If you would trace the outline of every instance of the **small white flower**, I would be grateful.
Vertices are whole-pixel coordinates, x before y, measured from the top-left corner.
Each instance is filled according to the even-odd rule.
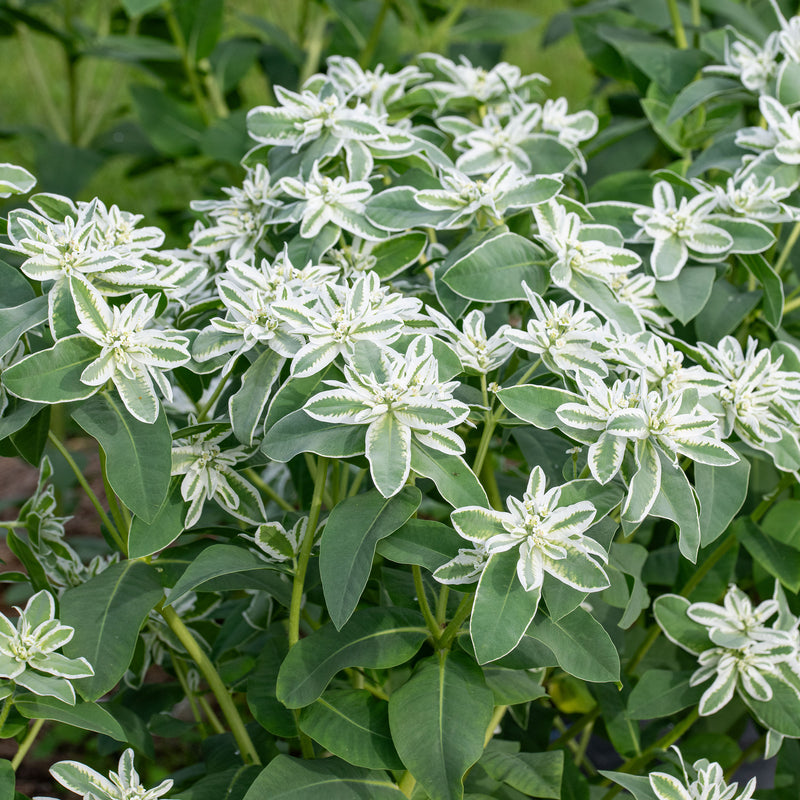
[[[510,328],[507,324],[502,326],[490,337],[486,337],[485,316],[480,310],[474,310],[465,316],[462,323],[463,333],[443,314],[429,307],[426,312],[437,323],[441,334],[451,342],[463,366],[472,372],[485,375],[505,363],[514,351],[513,345],[504,340]]]
[[[650,786],[658,800],[750,800],[756,787],[756,778],[751,778],[740,794],[737,782],[729,784],[725,781],[721,764],[703,759],[696,761],[692,768],[695,774],[694,781],[689,777],[681,754],[677,747],[673,747],[678,756],[683,774],[683,780],[667,773],[655,772],[649,775]]]

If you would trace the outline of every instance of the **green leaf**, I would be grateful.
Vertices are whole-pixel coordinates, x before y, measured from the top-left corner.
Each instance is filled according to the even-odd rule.
[[[591,690],[599,704],[604,726],[610,740],[614,747],[621,756],[632,757],[641,753],[641,740],[639,723],[631,719],[626,706],[626,702],[630,694],[628,685],[621,690],[614,684],[593,684]]]
[[[538,608],[541,592],[537,590],[529,592],[524,589],[517,575],[518,551],[513,549],[491,555],[480,577],[470,622],[470,633],[478,662],[482,664],[495,660],[505,655],[515,648],[528,628]]]
[[[659,800],[651,788],[649,778],[640,776],[634,776],[627,773],[603,770],[599,770],[599,774],[622,786],[630,792],[636,800]]]
[[[255,665],[247,680],[246,696],[248,708],[258,723],[273,735],[284,738],[292,738],[298,735],[295,718],[292,712],[276,699],[276,682],[280,667],[288,651],[288,644],[283,623],[279,622],[269,626],[262,648]]]
[[[223,18],[224,0],[178,0],[174,4],[175,12],[183,33],[188,56],[193,64],[210,56],[221,34]]]
[[[151,521],[147,522],[137,516],[133,518],[128,537],[128,554],[130,558],[142,558],[152,555],[165,548],[178,538],[184,529],[184,522],[186,515],[186,504],[182,497],[181,490],[181,480],[176,478],[169,493]]]
[[[75,629],[74,638],[64,646],[64,653],[69,657],[85,657],[96,671],[94,676],[72,682],[84,698],[94,700],[112,689],[129,667],[140,630],[150,612],[162,596],[162,589],[154,569],[142,561],[125,561],[109,567],[80,586],[67,590],[60,600],[60,618],[62,623]]]
[[[700,523],[696,499],[691,485],[680,467],[673,464],[660,448],[656,448],[661,462],[661,477],[660,490],[650,510],[651,515],[675,521],[679,528],[679,548],[682,555],[695,564],[700,543]]]
[[[701,624],[690,619],[686,613],[690,603],[686,598],[672,594],[666,594],[656,598],[653,604],[653,612],[659,625],[670,640],[692,653],[697,655],[714,646],[709,639],[707,629]]]
[[[379,242],[372,247],[370,255],[376,258],[374,270],[383,280],[388,280],[401,272],[407,267],[417,262],[428,243],[427,235],[420,231],[412,231],[405,234],[394,236]]]
[[[441,276],[444,283],[460,296],[484,302],[499,302],[511,300],[525,300],[525,294],[522,288],[523,280],[534,292],[543,293],[549,281],[549,272],[545,265],[547,260],[545,253],[531,241],[512,232],[504,232],[485,241],[458,260]]]
[[[770,537],[800,551],[800,500],[785,500],[774,505],[760,523],[761,529]]]
[[[14,800],[15,796],[15,771],[10,761],[6,759],[0,759],[0,800]]]
[[[297,759],[284,755],[277,755],[255,780],[243,800],[306,800],[312,797],[323,797],[327,800],[356,800],[369,798],[373,800],[404,800],[404,795],[384,773],[353,766],[334,757],[314,760]]]
[[[786,107],[789,108],[800,103],[800,64],[790,60],[786,60],[781,64],[776,85],[776,96],[780,103]]]
[[[615,682],[619,680],[619,657],[615,646],[603,627],[588,613],[579,607],[557,622],[544,615],[533,622],[528,630],[528,635],[539,641],[552,651],[564,671],[582,680],[593,682]]]
[[[373,196],[367,204],[366,209],[367,218],[374,224],[381,228],[391,231],[400,231],[417,227],[434,227],[445,220],[450,216],[450,212],[437,212],[426,209],[417,204],[415,198],[417,190],[410,187],[402,186],[388,189]]]
[[[77,702],[72,706],[51,697],[41,697],[26,694],[15,698],[14,707],[27,719],[46,719],[61,722],[72,726],[106,735],[120,742],[127,742],[126,733],[121,725],[102,704]]]
[[[693,266],[684,268],[676,278],[670,281],[656,281],[655,288],[655,294],[664,307],[684,325],[694,318],[703,308],[710,297],[716,274],[715,268],[708,266]]]
[[[628,715],[635,720],[646,720],[669,716],[698,703],[706,687],[702,686],[691,687],[689,684],[693,671],[680,671],[657,669],[651,669],[644,673],[631,692],[628,702]]]
[[[743,88],[740,82],[729,78],[717,77],[708,77],[694,81],[680,91],[671,107],[666,121],[667,125],[671,125],[687,116],[693,110],[709,100],[726,95],[743,95]]]
[[[455,508],[471,505],[489,506],[488,498],[480,482],[461,456],[444,453],[420,444],[412,436],[411,447],[411,470],[417,474],[432,480],[442,497]]]
[[[15,306],[2,308],[0,315],[0,357],[6,355],[16,344],[22,335],[46,321],[48,316],[48,308],[47,297],[43,295],[32,299]]]
[[[561,789],[564,760],[564,751],[533,753],[508,753],[498,750],[485,752],[479,763],[493,779],[507,784],[528,797],[549,798],[560,800],[562,796]]]
[[[762,254],[740,254],[738,257],[750,272],[759,282],[762,286],[764,291],[763,302],[764,319],[771,326],[776,329],[780,326],[782,318],[784,301],[783,281]]]
[[[482,755],[486,729],[492,716],[493,700],[492,692],[486,686],[480,668],[464,654],[442,652],[421,662],[410,679],[392,694],[389,703],[389,721],[396,748],[404,764],[432,800],[456,800],[463,797],[463,775]]]
[[[242,386],[229,400],[229,414],[234,433],[241,443],[247,445],[254,445],[255,430],[268,401],[271,389],[286,359],[269,349],[259,355],[242,376]]]
[[[83,56],[91,56],[124,62],[155,61],[180,61],[181,57],[180,50],[174,44],[155,37],[139,34],[137,35],[116,35],[100,36],[93,40],[91,45],[81,52]]]
[[[376,607],[356,611],[340,632],[331,624],[327,624],[293,646],[281,667],[277,683],[277,698],[289,708],[298,708],[308,705],[317,699],[337,672],[348,667],[383,669],[407,662],[418,650],[429,633],[419,612],[408,609]]]
[[[410,519],[400,528],[386,538],[378,542],[376,550],[381,556],[396,563],[419,565],[432,572],[456,556],[459,548],[464,547],[464,540],[450,526],[430,520]]]
[[[390,535],[404,524],[418,508],[422,496],[418,488],[407,486],[394,496],[386,499],[375,489],[340,502],[333,509],[326,523],[320,545],[320,574],[328,613],[337,629],[341,629],[353,612],[367,583],[378,541]]]
[[[564,426],[555,413],[558,407],[569,402],[580,402],[580,397],[575,394],[555,387],[541,386],[532,384],[505,388],[497,392],[497,396],[504,407],[517,417],[541,429],[550,429]]]
[[[193,106],[181,102],[156,88],[142,85],[135,85],[128,88],[143,129],[155,148],[165,156],[184,156],[196,152],[201,141],[204,127],[199,111]]]
[[[33,289],[24,274],[17,268],[11,266],[0,258],[0,281],[3,287],[3,297],[2,299],[3,307],[11,307],[20,305],[29,301],[35,298],[35,294]]]
[[[483,667],[485,681],[493,693],[495,705],[512,705],[524,703],[546,696],[547,692],[544,687],[540,684],[541,676],[528,670],[518,670],[490,665]]]
[[[764,675],[772,690],[773,696],[771,700],[765,702],[757,701],[742,691],[740,695],[747,705],[762,724],[775,731],[791,738],[800,738],[800,707],[795,689],[772,675]]]
[[[710,298],[696,318],[695,323],[695,329],[702,332],[702,339],[711,343],[719,340],[736,329],[751,310],[756,306],[762,295],[761,291],[747,291],[734,286],[724,278],[720,278],[714,284]]]
[[[272,588],[270,592],[283,604],[289,606],[291,586],[281,580],[276,566],[268,563],[251,550],[232,544],[212,544],[195,557],[170,592],[166,605],[172,605],[190,591],[201,591],[204,584],[224,576],[237,575],[241,573],[256,574],[262,579],[266,578],[266,584]]]
[[[299,723],[301,730],[330,752],[359,767],[400,770],[404,768],[392,741],[388,718],[388,704],[374,697],[367,690],[349,689],[328,690],[317,701],[300,712]]]
[[[9,404],[0,418],[0,441],[23,429],[34,416],[39,413],[44,406],[36,403],[31,403],[12,397],[9,400]]]
[[[742,506],[747,495],[750,470],[750,462],[742,457],[736,464],[720,467],[695,462],[694,469],[694,483],[700,504],[700,520],[701,546],[705,547],[717,539],[727,528]]]
[[[732,528],[737,538],[744,546],[753,558],[770,574],[779,580],[783,586],[796,594],[800,589],[800,550],[766,534],[759,526],[748,518],[742,517],[735,521]]]
[[[100,355],[100,348],[96,343],[85,337],[76,335],[59,340],[53,347],[32,354],[3,371],[3,384],[10,393],[23,399],[49,404],[75,401],[85,399],[98,391],[98,387],[87,385],[81,382],[80,376],[85,368]]]
[[[145,522],[152,522],[168,493],[170,482],[172,438],[164,409],[160,407],[158,416],[153,424],[141,422],[129,413],[116,394],[103,391],[82,404],[72,414],[72,420],[97,440],[105,455],[108,480],[114,491],[126,506]]]
[[[268,430],[261,446],[262,451],[272,460],[286,462],[301,453],[309,452],[333,458],[345,458],[365,453],[365,425],[347,425],[321,421],[311,418],[301,409],[290,413],[276,422]]]

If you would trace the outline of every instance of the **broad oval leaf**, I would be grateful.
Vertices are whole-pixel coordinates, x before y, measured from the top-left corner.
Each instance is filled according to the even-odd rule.
[[[357,766],[373,769],[404,769],[393,743],[388,720],[388,704],[372,695],[367,690],[349,689],[326,691],[315,703],[302,709],[299,720],[301,730],[332,753]]]
[[[80,377],[84,369],[99,356],[100,347],[87,337],[76,335],[61,339],[52,347],[29,355],[3,372],[3,384],[10,393],[23,399],[49,404],[75,401],[87,398],[98,391],[98,387],[82,384]]]
[[[74,637],[64,647],[64,653],[70,658],[85,657],[96,671],[94,676],[72,681],[78,692],[87,699],[94,700],[113,688],[129,667],[140,630],[150,612],[162,596],[162,589],[154,568],[140,561],[125,561],[109,567],[80,586],[67,590],[60,601],[60,618],[62,623],[75,629]]]
[[[166,605],[172,605],[190,591],[197,590],[205,584],[215,579],[241,573],[264,573],[268,580],[269,592],[275,596],[278,601],[287,606],[290,602],[291,586],[279,578],[279,571],[277,567],[267,562],[249,549],[231,544],[213,544],[203,550],[190,564],[170,592]]]
[[[488,498],[480,482],[461,456],[443,453],[419,444],[412,436],[411,445],[411,470],[417,474],[432,480],[442,497],[455,508],[471,505],[489,506]]]
[[[117,495],[127,507],[146,522],[152,521],[165,499],[170,485],[172,437],[164,410],[160,406],[158,416],[152,424],[145,423],[133,417],[115,392],[100,392],[71,413],[73,420],[98,441],[105,454],[108,480]]]
[[[3,308],[0,313],[0,358],[10,351],[15,345],[23,334],[46,321],[48,313],[47,296],[40,296],[16,306]]]
[[[517,417],[541,429],[562,428],[563,424],[556,414],[558,407],[569,402],[580,402],[581,398],[574,393],[554,387],[530,384],[505,388],[497,392],[497,397],[505,408]]]
[[[480,668],[465,654],[442,652],[424,660],[406,683],[392,694],[389,703],[389,721],[394,742],[403,763],[432,800],[457,800],[463,796],[463,775],[479,759],[483,751],[485,733],[493,712],[493,694],[486,685]]]
[[[522,288],[523,281],[534,291],[541,294],[546,289],[549,279],[546,254],[534,243],[515,233],[505,232],[482,243],[454,263],[441,277],[445,284],[458,294],[467,298],[484,302],[499,302],[513,300],[524,300],[526,296]]]
[[[306,800],[312,797],[323,797],[327,800],[358,800],[363,797],[372,800],[404,800],[405,796],[384,772],[370,770],[354,766],[334,757],[314,760],[306,760],[279,755],[270,762],[253,783],[242,800]]]
[[[698,703],[706,687],[689,685],[693,671],[680,671],[657,669],[651,669],[646,672],[632,690],[628,700],[627,713],[630,718],[636,720],[645,720],[668,716]]]
[[[690,603],[686,598],[672,594],[665,594],[657,598],[653,603],[653,612],[658,623],[667,637],[672,641],[687,650],[697,655],[714,646],[708,637],[708,631],[703,625],[690,619],[686,613]]]
[[[415,564],[423,567],[432,572],[455,557],[465,541],[449,526],[432,520],[410,519],[399,529],[386,538],[378,542],[376,550],[380,555],[396,563],[407,564]]]
[[[478,662],[482,664],[501,658],[515,648],[521,640],[537,611],[541,594],[540,590],[528,592],[523,587],[517,575],[518,551],[514,549],[494,554],[489,559],[480,577],[470,623],[470,633]]]
[[[341,629],[353,612],[367,583],[378,541],[390,535],[404,524],[418,508],[422,496],[418,488],[407,486],[394,496],[385,499],[376,489],[339,502],[333,509],[326,523],[320,545],[320,574],[328,612],[337,629]]]
[[[45,719],[57,721],[76,727],[106,735],[120,742],[127,742],[126,732],[120,724],[102,704],[78,702],[74,705],[69,705],[60,701],[55,698],[25,694],[15,698],[14,707],[27,719]]]
[[[344,458],[363,454],[365,450],[365,426],[332,423],[313,419],[300,409],[280,419],[269,428],[261,447],[262,451],[272,460],[285,462],[302,453],[312,453],[333,458]]]
[[[133,518],[128,537],[128,554],[130,558],[143,558],[151,555],[165,548],[178,538],[183,531],[187,505],[182,496],[181,492],[180,479],[174,479],[172,488],[152,519],[148,522],[137,516]]]
[[[589,613],[578,607],[568,615],[556,621],[544,615],[533,623],[528,630],[528,635],[538,640],[552,651],[564,671],[582,680],[593,682],[614,682],[619,680],[619,656],[613,642],[603,627]]]
[[[750,462],[745,458],[741,458],[739,462],[728,466],[715,466],[698,463],[694,463],[694,484],[700,504],[700,522],[701,547],[706,547],[718,538],[727,528],[742,506],[747,496],[750,471]]]
[[[277,684],[277,698],[290,708],[299,708],[308,705],[317,699],[337,672],[344,668],[357,666],[380,669],[395,666],[409,660],[418,650],[429,634],[420,613],[409,609],[376,607],[356,611],[340,632],[331,623],[324,626],[292,647],[279,672]]]

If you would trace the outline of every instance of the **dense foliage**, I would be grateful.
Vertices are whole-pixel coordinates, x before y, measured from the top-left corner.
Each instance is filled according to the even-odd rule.
[[[182,248],[165,247],[165,231],[114,205],[41,191],[7,213],[0,327],[0,447],[38,466],[39,486],[7,528],[7,545],[26,570],[3,575],[21,600],[15,615],[0,617],[0,735],[20,740],[14,762],[0,761],[0,797],[13,798],[14,773],[47,719],[99,734],[98,747],[121,757],[109,777],[74,759],[54,763],[51,777],[73,793],[96,800],[301,797],[444,798],[610,798],[623,790],[638,800],[738,800],[797,797],[800,728],[800,340],[800,280],[793,255],[800,223],[800,20],[767,3],[759,14],[735,3],[693,3],[684,21],[675,2],[645,14],[651,4],[617,2],[574,9],[573,26],[597,70],[610,78],[607,118],[548,95],[547,79],[505,62],[486,68],[428,51],[399,69],[366,68],[349,55],[334,55],[293,89],[274,86],[275,103],[250,109],[244,180],[190,206],[196,220]],[[65,533],[64,499],[53,481],[54,464],[68,467],[95,509],[106,548],[90,559]],[[197,742],[193,759],[148,790],[136,770],[166,749],[153,735]],[[69,448],[68,431],[97,441],[105,498],[87,481]],[[734,782],[742,763],[777,757],[775,789]],[[27,169],[3,164],[0,191],[28,195],[36,182]]]

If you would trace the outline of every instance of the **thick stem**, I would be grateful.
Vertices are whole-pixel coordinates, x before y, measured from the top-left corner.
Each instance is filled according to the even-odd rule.
[[[410,772],[406,771],[401,778],[398,784],[399,790],[409,799],[417,782]]]
[[[507,704],[496,707],[485,732],[484,741],[484,748],[487,746],[495,734],[495,730],[503,718],[508,708]]]
[[[62,442],[50,431],[48,435],[49,440],[65,460],[92,504],[101,520],[123,554],[127,555],[127,547],[116,527],[103,508],[99,500],[78,466]]]
[[[450,591],[449,586],[445,584],[440,589],[439,595],[437,599],[436,608],[436,619],[440,628],[444,625],[446,618],[448,600]]]
[[[231,364],[227,371],[221,376],[219,382],[206,403],[198,412],[197,419],[198,423],[205,421],[209,413],[213,410],[215,405],[227,384],[235,364]]]
[[[800,222],[796,222],[791,231],[781,252],[774,266],[775,273],[780,274],[788,259],[796,242],[800,236]]]
[[[126,534],[126,539],[129,532],[129,527],[123,514],[116,494],[110,484],[107,473],[107,460],[105,452],[101,446],[99,452],[100,463],[105,495],[112,516],[115,524],[119,531]]]
[[[673,28],[676,45],[679,49],[688,49],[688,43],[684,27],[680,17],[677,0],[667,0],[667,3]]]
[[[254,486],[271,500],[275,502],[279,507],[286,511],[291,512],[295,510],[293,506],[270,487],[258,474],[253,468],[245,468],[244,473]]]
[[[464,622],[470,615],[474,601],[475,593],[469,593],[464,595],[451,620],[439,637],[439,649],[447,649],[451,646]]]
[[[679,722],[666,734],[649,747],[640,755],[628,760],[618,768],[618,772],[631,773],[636,773],[649,763],[655,757],[657,753],[667,749],[679,739],[699,718],[699,711],[696,706],[684,719]],[[623,788],[617,784],[605,794],[602,800],[610,800]]]
[[[290,648],[299,641],[300,614],[305,580],[307,569],[319,519],[328,468],[328,458],[321,456],[317,459],[315,482],[307,529],[298,558],[298,563],[293,582],[289,619],[288,639]]]
[[[171,606],[164,606],[159,610],[162,616],[194,662],[207,682],[217,701],[230,728],[245,763],[260,764],[260,759],[230,694],[214,666],[183,621]]]
[[[20,745],[17,752],[11,761],[12,769],[16,771],[29,751],[37,737],[45,721],[44,719],[37,719],[29,729],[23,741]]]
[[[434,644],[438,645],[441,633],[441,629],[435,617],[432,612],[427,598],[420,567],[417,565],[413,565],[412,570],[415,589],[420,610],[433,639]]]
[[[11,708],[13,704],[13,694],[10,694],[5,700],[2,707],[0,711],[0,732],[4,726],[10,712]]]

